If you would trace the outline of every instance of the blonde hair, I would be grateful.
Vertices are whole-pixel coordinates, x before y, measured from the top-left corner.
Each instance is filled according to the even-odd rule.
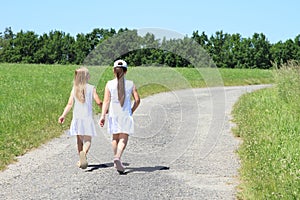
[[[115,67],[114,70],[114,72],[118,81],[117,89],[118,91],[118,99],[120,103],[121,107],[123,107],[125,99],[125,81],[124,77],[125,73],[127,70],[127,68],[123,67]]]
[[[75,69],[74,83],[73,85],[75,96],[81,103],[85,103],[86,85],[89,78],[89,72],[87,68],[83,67],[80,68],[76,70]]]

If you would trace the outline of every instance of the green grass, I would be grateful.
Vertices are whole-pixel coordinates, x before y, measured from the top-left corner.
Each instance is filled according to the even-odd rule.
[[[25,153],[28,151],[37,147],[53,138],[60,136],[69,126],[72,113],[69,114],[65,124],[61,125],[57,123],[58,118],[62,112],[67,102],[72,85],[74,70],[79,66],[47,65],[11,64],[0,64],[0,89],[1,93],[0,98],[0,170],[5,168],[8,164],[14,161],[16,157]],[[272,83],[273,79],[272,71],[265,70],[227,69],[214,70],[204,69],[199,70],[190,68],[169,68],[143,67],[134,67],[128,69],[127,78],[135,81],[135,83],[142,98],[156,93],[186,88],[212,86],[221,84],[228,85],[244,85],[249,84]],[[103,67],[90,67],[91,77],[91,83],[97,86],[98,93],[102,100],[105,85],[107,80],[113,78],[112,69]],[[98,113],[101,109],[96,109],[94,113]]]
[[[134,81],[139,91],[141,97],[144,97],[161,92],[189,88],[195,88],[211,86],[218,86],[223,85],[227,86],[242,85],[265,84],[274,83],[274,78],[271,70],[247,69],[208,69],[184,68],[150,67],[133,67],[128,69],[126,78]],[[93,67],[91,74],[97,74],[97,78],[91,82],[95,85],[98,85],[98,90],[100,95],[103,94],[106,81],[113,78],[112,69],[108,67],[103,68]]]
[[[243,142],[238,152],[241,159],[242,165],[240,171],[241,183],[239,187],[240,191],[239,196],[240,199],[299,199],[300,195],[300,153],[299,149],[300,139],[300,106],[299,102],[300,96],[300,65],[291,65],[283,67],[275,73],[276,84],[273,88],[260,90],[256,92],[244,95],[240,99],[235,105],[233,113],[237,127],[233,132],[238,136],[242,138]]]
[[[128,78],[134,79],[143,97],[156,93],[161,92],[179,89],[190,88],[194,88],[225,85],[226,86],[242,85],[265,84],[269,84],[274,82],[273,74],[271,70],[247,69],[206,69],[184,68],[157,68],[153,67],[147,68],[136,67],[128,71]]]
[[[28,65],[6,64],[0,64],[0,80],[1,84],[0,89],[1,93],[0,100],[0,169],[2,169],[14,160],[16,156],[21,155],[30,149],[38,147],[41,144],[54,137],[58,136],[62,133],[63,128],[57,125],[57,118],[62,111],[63,106],[66,102],[70,87],[72,86],[72,71],[76,68],[71,66],[64,66]]]
[[[271,70],[251,69],[220,69],[221,76],[223,77],[224,83],[226,86],[243,85],[249,85],[266,84],[273,83],[274,81],[274,77]]]

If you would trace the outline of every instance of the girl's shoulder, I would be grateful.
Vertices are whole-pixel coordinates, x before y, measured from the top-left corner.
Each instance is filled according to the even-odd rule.
[[[111,89],[111,88],[115,88],[117,84],[117,80],[115,79],[114,79],[107,81],[107,82],[106,86]]]
[[[117,80],[116,79],[112,79],[112,80],[107,81],[107,85],[111,85],[117,83]]]
[[[132,80],[127,80],[126,78],[126,82],[130,83],[134,83],[133,82]]]
[[[95,86],[91,84],[87,84],[86,86],[87,92],[92,93],[93,93],[93,92],[96,87]]]
[[[132,88],[134,86],[134,82],[131,80],[126,80],[126,86]]]
[[[113,79],[106,82],[109,83],[116,82],[117,80],[118,79]]]
[[[95,86],[91,84],[87,83],[87,88],[95,88]]]

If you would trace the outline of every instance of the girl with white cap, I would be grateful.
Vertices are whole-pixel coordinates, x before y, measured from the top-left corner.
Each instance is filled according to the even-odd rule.
[[[113,70],[115,77],[115,79],[108,81],[105,88],[104,98],[103,103],[102,110],[102,114],[99,122],[101,127],[103,128],[105,121],[106,114],[108,110],[108,133],[112,135],[112,145],[114,156],[114,165],[118,172],[121,174],[125,172],[125,169],[121,161],[121,157],[126,146],[128,141],[128,136],[134,133],[134,124],[132,116],[133,112],[136,110],[140,103],[140,98],[136,88],[133,82],[125,79],[125,75],[127,71],[127,63],[123,60],[118,60],[114,62]],[[131,106],[131,95],[133,98],[133,103]]]

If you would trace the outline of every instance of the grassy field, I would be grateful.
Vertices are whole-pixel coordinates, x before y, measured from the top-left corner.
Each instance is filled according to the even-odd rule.
[[[14,160],[16,156],[24,154],[27,151],[38,146],[52,138],[59,136],[63,131],[62,127],[57,124],[56,119],[62,111],[64,105],[71,86],[72,86],[73,71],[76,67],[66,66],[25,65],[0,64],[0,92],[1,90],[0,102],[0,169],[2,169]]]
[[[300,153],[299,149],[300,139],[300,106],[299,102],[300,96],[300,66],[293,64],[288,65],[275,72],[275,83],[273,88],[261,90],[256,92],[244,95],[235,106],[233,112],[237,127],[233,132],[238,136],[242,138],[243,142],[239,150],[242,166],[240,170],[241,181],[239,199],[299,199],[300,195]]]
[[[57,123],[57,119],[63,110],[67,102],[72,85],[74,70],[79,66],[46,65],[6,64],[0,64],[0,92],[1,90],[0,100],[0,170],[5,168],[8,164],[12,162],[19,156],[49,140],[62,134],[69,126],[71,114],[69,114],[65,124],[61,125]],[[134,67],[128,69],[127,78],[132,80],[136,83],[139,93],[144,97],[160,92],[186,88],[211,86],[215,83],[224,83],[224,85],[241,85],[254,84],[273,83],[273,76],[272,71],[265,70],[233,69],[222,69],[213,71],[205,69],[199,72],[199,70],[190,68],[176,68]],[[100,67],[90,68],[91,76],[91,83],[97,85],[97,90],[102,99],[103,92],[106,81],[113,77],[111,68]],[[96,113],[101,110],[95,110]]]

